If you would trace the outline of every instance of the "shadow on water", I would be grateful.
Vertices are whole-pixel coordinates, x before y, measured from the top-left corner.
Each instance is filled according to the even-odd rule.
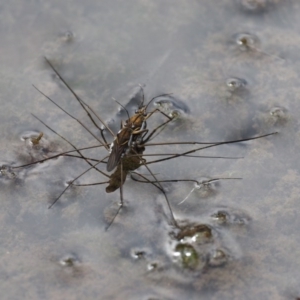
[[[3,4],[1,10],[1,74],[0,78],[1,120],[1,165],[0,184],[1,190],[0,283],[3,299],[96,299],[247,299],[296,299],[300,297],[298,252],[299,204],[299,99],[299,3],[295,0],[169,1],[84,1],[24,3],[14,0]],[[173,94],[153,103],[153,107],[175,110],[182,116],[156,136],[153,142],[190,141],[221,141],[245,138],[276,131],[280,134],[262,139],[212,148],[197,154],[209,156],[244,157],[239,159],[227,159],[184,157],[150,165],[154,174],[161,180],[180,228],[171,227],[164,197],[157,187],[128,178],[124,187],[125,206],[107,233],[104,229],[115,211],[119,198],[119,192],[107,194],[103,185],[86,187],[72,186],[51,210],[47,208],[74,177],[87,169],[85,161],[68,157],[60,157],[31,167],[18,170],[11,167],[49,157],[70,149],[69,145],[31,116],[32,112],[79,148],[96,142],[85,130],[32,88],[32,83],[88,126],[95,135],[100,135],[68,90],[43,62],[42,56],[50,58],[71,87],[117,131],[126,114],[112,98],[116,99],[132,113],[139,102],[139,84],[144,86],[146,100],[164,93]],[[175,153],[191,149],[191,144],[147,147],[145,153]],[[97,171],[91,171],[77,181],[82,184],[100,180]],[[83,153],[100,159],[108,153],[103,150],[92,149]],[[148,129],[161,123],[164,116],[154,115],[148,122]],[[240,180],[207,181],[214,178],[244,178]],[[187,178],[198,182],[173,182],[169,180]],[[140,174],[148,174],[146,167],[140,167]],[[153,158],[145,156],[148,162]]]

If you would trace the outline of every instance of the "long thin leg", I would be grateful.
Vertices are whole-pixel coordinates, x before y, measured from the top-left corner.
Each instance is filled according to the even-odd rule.
[[[147,169],[152,176],[160,187],[162,192],[164,195],[170,212],[173,224],[171,224],[179,228],[179,226],[173,214],[173,212],[168,198],[163,188],[160,183],[157,179],[153,172],[150,169],[144,161],[143,164]]]
[[[73,186],[93,186],[97,185],[108,184],[109,182],[110,181],[106,181],[104,182],[98,182],[94,183],[82,184],[73,184]]]
[[[172,118],[170,119],[169,119],[160,125],[158,126],[150,133],[149,134],[146,138],[147,139],[143,140],[143,145],[140,146],[142,146],[146,145],[144,144],[147,143],[156,131],[160,128],[166,125],[174,119]]]
[[[196,184],[203,184],[215,181],[222,180],[230,180],[232,179],[236,180],[240,180],[243,178],[214,178],[209,180],[208,180],[204,182],[200,182],[196,180],[190,179],[179,179],[163,180],[159,180],[160,183],[173,182],[192,182]],[[133,180],[138,182],[145,183],[154,183],[157,181],[153,181],[147,180],[148,181],[139,180],[133,177],[131,177]],[[145,177],[136,172],[133,173],[137,175],[138,175],[144,178]]]
[[[75,120],[88,132],[101,144],[107,149],[108,149],[108,145],[101,140],[91,131],[78,119],[74,117],[74,116],[69,113],[59,105],[53,100],[41,91],[35,86],[33,85],[34,88],[50,101],[64,112],[73,119]]]
[[[108,225],[106,226],[105,231],[107,231],[113,223],[115,219],[120,212],[123,207],[124,203],[123,196],[123,162],[122,160],[120,161],[121,167],[121,177],[120,194],[120,203],[118,209],[116,213]]]
[[[278,132],[271,132],[273,133],[266,134],[259,136],[254,136],[256,137],[242,139],[236,140],[232,140],[221,142],[194,142],[196,141],[190,142],[177,142],[159,143],[147,143],[147,145],[143,144],[145,146],[150,147],[148,146],[167,145],[219,145],[236,143],[241,142],[258,139],[261,138],[273,135],[278,134]]]
[[[21,165],[17,166],[13,166],[10,168],[14,169],[27,167],[35,164],[42,163],[49,160],[60,157],[61,156],[72,156],[72,155],[68,155],[68,153],[71,153],[84,150],[88,150],[90,149],[102,147],[102,145],[98,145],[96,146],[92,146],[80,148],[78,148],[75,150],[71,150],[54,155],[37,161]],[[83,158],[80,156],[76,156],[74,154],[73,157],[79,158]],[[88,159],[87,157],[86,159]]]
[[[109,131],[113,137],[115,136],[108,126],[94,111],[88,104],[79,97],[64,79],[54,67],[49,60],[45,57],[44,57],[46,61],[51,68],[65,85],[70,91],[74,96],[79,103],[86,112],[90,119],[96,127],[97,128],[99,129],[102,137],[106,144],[107,144],[107,142],[103,134],[103,129],[100,128],[95,121],[89,112],[86,108],[87,106],[96,117]]]
[[[69,141],[64,137],[58,133],[49,126],[36,116],[33,113],[32,115],[38,120],[45,126],[54,133],[60,137],[75,149],[76,152],[79,153],[80,157],[83,159],[92,167],[97,171],[104,175],[108,177],[109,176],[102,171],[95,167],[90,163],[88,159],[86,159],[78,149]]]
[[[160,159],[153,161],[147,162],[147,165],[158,162],[172,159],[177,157],[184,156],[188,154],[192,153],[205,149],[215,147],[221,145],[229,144],[234,143],[248,141],[257,139],[265,137],[276,134],[278,133],[276,132],[268,134],[266,134],[261,136],[250,138],[238,140],[232,141],[220,142],[215,144],[202,147],[198,148],[192,150],[177,154],[174,155],[166,158]]]
[[[98,163],[97,161],[97,163],[93,165],[85,171],[73,179],[68,185],[60,194],[53,202],[48,208],[49,209],[53,207],[53,206],[61,197],[72,184],[74,182],[79,178],[88,172],[101,162],[100,160]],[[103,158],[105,159],[108,157]]]

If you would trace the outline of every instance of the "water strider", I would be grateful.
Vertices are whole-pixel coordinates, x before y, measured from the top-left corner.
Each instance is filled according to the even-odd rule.
[[[150,112],[147,112],[147,108],[152,101],[160,97],[164,97],[170,94],[164,94],[154,97],[149,101],[147,105],[144,105],[144,95],[143,88],[141,87],[143,95],[142,101],[135,113],[131,118],[128,112],[125,107],[124,108],[127,114],[128,118],[125,122],[121,122],[121,128],[117,134],[114,140],[110,146],[110,155],[107,164],[106,170],[110,172],[117,166],[123,156],[129,154],[126,152],[130,152],[133,145],[138,139],[145,139],[144,142],[145,142],[151,138],[152,134],[149,135],[149,137],[145,138],[148,132],[146,120],[156,112],[159,112],[164,115],[169,119],[165,124],[173,120],[172,118],[161,111],[157,108]]]
[[[161,184],[162,181],[157,180],[156,175],[150,170],[149,165],[183,156],[194,157],[202,157],[192,154],[201,150],[221,145],[252,140],[268,136],[275,133],[244,139],[221,142],[199,142],[195,141],[189,142],[157,143],[149,143],[156,133],[164,128],[169,123],[175,119],[175,114],[168,115],[158,109],[147,112],[148,105],[156,98],[168,95],[166,94],[152,98],[148,104],[144,106],[144,97],[139,107],[136,111],[134,115],[130,117],[128,113],[128,119],[121,123],[121,129],[116,136],[109,127],[89,105],[81,99],[61,76],[46,57],[45,59],[48,64],[70,91],[87,114],[89,118],[100,132],[101,138],[92,132],[86,125],[69,113],[59,105],[37,88],[36,89],[50,101],[69,116],[75,120],[89,133],[97,140],[99,144],[91,147],[78,148],[61,135],[56,132],[41,120],[36,117],[40,121],[53,132],[58,135],[68,143],[73,149],[44,159],[27,164],[13,167],[13,169],[28,167],[60,156],[69,156],[85,160],[90,167],[74,178],[49,207],[53,206],[71,185],[83,186],[103,184],[108,184],[106,192],[110,193],[120,188],[120,205],[115,215],[109,224],[107,228],[111,225],[123,206],[123,185],[128,174],[133,172],[157,188],[163,193],[170,212],[172,225],[178,226],[171,207],[170,202]],[[151,146],[162,145],[176,145],[202,145],[190,150],[180,153],[144,154],[145,149]],[[75,184],[77,180],[92,169],[97,171],[107,178],[107,181],[85,184]],[[149,132],[146,122],[155,112],[160,112],[168,119]],[[107,150],[108,154],[102,160],[87,157],[81,153],[84,150],[98,147]],[[145,176],[134,171],[141,166],[145,166],[153,179],[154,180],[150,180]],[[113,139],[113,143],[108,143],[104,134],[105,129],[110,133]],[[166,157],[146,162],[145,156],[166,156]],[[102,170],[100,166],[106,163],[106,169],[111,170],[116,169],[112,174],[108,174]],[[194,181],[186,179],[175,179],[172,181]],[[39,135],[36,140],[38,144],[43,137]],[[98,125],[97,120],[101,123],[104,128]]]

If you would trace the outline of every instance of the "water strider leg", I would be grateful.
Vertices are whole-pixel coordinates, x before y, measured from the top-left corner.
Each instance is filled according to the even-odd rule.
[[[114,134],[109,127],[94,111],[86,102],[81,99],[69,85],[54,67],[49,60],[45,57],[44,56],[45,60],[51,68],[56,74],[64,84],[74,96],[79,103],[86,112],[88,116],[95,126],[100,130],[101,136],[105,143],[106,145],[107,143],[103,133],[103,129],[98,126],[94,119],[86,108],[87,107],[95,116],[105,127],[111,134],[114,138],[115,135]]]

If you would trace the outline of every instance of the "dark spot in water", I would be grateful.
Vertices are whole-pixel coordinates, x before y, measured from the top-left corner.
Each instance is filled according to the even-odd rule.
[[[234,38],[234,42],[239,50],[244,51],[254,50],[258,49],[259,43],[260,45],[259,40],[257,36],[253,34],[244,32],[245,33],[239,33],[234,35],[233,40]]]
[[[81,279],[85,274],[87,270],[86,269],[78,257],[78,256],[73,253],[68,253],[59,259],[58,262],[61,267],[61,269],[58,275],[61,281],[65,283],[69,283],[73,281],[75,279]]]
[[[145,250],[140,250],[136,249],[131,251],[131,256],[135,259],[141,259],[146,257],[147,253]]]
[[[147,265],[147,270],[149,271],[153,271],[157,269],[158,269],[159,265],[157,262],[152,262]]]
[[[64,267],[74,267],[79,265],[80,263],[80,261],[76,255],[72,254],[68,254],[64,256],[59,260],[59,264]]]
[[[227,212],[223,211],[218,211],[218,212],[212,215],[212,218],[216,220],[219,224],[226,224],[228,222],[229,216]]]

